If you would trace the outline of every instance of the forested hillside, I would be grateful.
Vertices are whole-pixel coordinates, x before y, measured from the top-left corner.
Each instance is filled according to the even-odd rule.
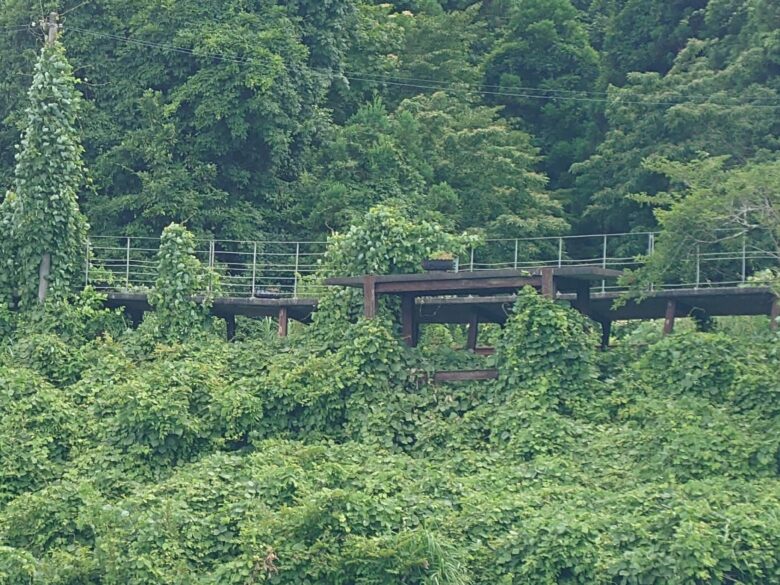
[[[67,0],[60,4],[27,0],[3,0],[0,15],[0,119],[0,184],[9,185],[30,74],[43,33],[28,24],[55,7],[65,15],[62,37],[87,105],[80,119],[91,182],[80,201],[96,234],[157,235],[170,221],[184,221],[197,232],[223,238],[261,239],[273,233],[315,237],[347,225],[374,204],[396,199],[412,203],[424,214],[455,228],[480,228],[492,234],[518,236],[626,231],[655,227],[650,207],[631,196],[682,190],[695,168],[670,176],[663,162],[704,164],[721,156],[723,172],[777,171],[780,98],[780,6],[772,0],[524,0],[370,2],[366,0],[223,1]]]
[[[644,295],[654,282],[683,283],[691,270],[700,284],[699,246],[712,245],[715,268],[741,250],[741,287],[759,284],[769,299],[778,294],[780,247],[780,4],[773,0],[428,0],[388,3],[353,0],[62,0],[0,0],[0,182],[5,190],[0,209],[0,585],[760,585],[780,583],[780,334],[762,317],[686,320],[669,336],[654,322],[616,323],[611,347],[600,348],[596,321],[530,287],[519,290],[502,326],[485,324],[478,338],[496,353],[465,351],[467,332],[461,325],[424,324],[417,348],[404,343],[399,298],[381,296],[367,318],[362,290],[322,285],[326,277],[417,273],[426,258],[463,256],[486,239],[657,229],[651,253],[621,283]],[[197,237],[258,240],[312,237],[325,251],[307,275],[294,274],[295,292],[317,290],[317,308],[308,324],[294,323],[288,337],[279,337],[273,320],[238,317],[238,337],[227,343],[225,321],[212,315],[230,269],[199,260]],[[90,253],[90,237],[102,235],[159,237],[145,262],[149,286],[131,287],[129,237],[124,285]],[[89,285],[94,281],[144,295],[148,311],[140,324]],[[436,372],[474,369],[495,373],[488,381],[437,383]],[[37,22],[52,9],[59,12],[63,28]]]

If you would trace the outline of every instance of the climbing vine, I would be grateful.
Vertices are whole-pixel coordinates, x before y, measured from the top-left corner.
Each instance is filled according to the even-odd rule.
[[[45,254],[50,256],[47,299],[61,299],[67,296],[85,260],[87,223],[78,206],[78,194],[85,181],[85,171],[82,156],[83,150],[77,128],[77,120],[81,98],[75,86],[75,78],[62,46],[56,45],[43,48],[35,68],[26,114],[27,122],[16,157],[16,166],[13,187],[6,195],[0,208],[0,227],[3,231],[0,253],[3,264],[0,270],[0,294],[6,303],[16,301],[20,307],[31,307],[38,299],[39,270]]]
[[[210,297],[208,291],[213,292],[214,281],[213,276],[201,263],[195,255],[195,237],[186,228],[178,224],[172,223],[163,231],[158,254],[158,274],[154,288],[149,295],[149,301],[156,311],[153,323],[159,337],[169,340],[183,340],[192,334],[203,330],[208,320]],[[207,295],[201,300],[196,300],[196,295],[203,295],[205,291]]]

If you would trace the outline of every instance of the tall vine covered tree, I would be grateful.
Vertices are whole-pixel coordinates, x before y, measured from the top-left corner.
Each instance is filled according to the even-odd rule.
[[[83,264],[87,230],[87,223],[78,206],[78,193],[86,178],[82,158],[83,149],[76,125],[81,97],[75,86],[76,82],[62,46],[53,43],[43,49],[36,65],[26,113],[27,125],[17,150],[15,173],[12,189],[7,192],[0,208],[0,224],[4,228],[0,251],[3,265],[0,269],[0,291],[6,302],[17,302],[20,308],[29,307],[42,300],[62,298],[67,295]]]

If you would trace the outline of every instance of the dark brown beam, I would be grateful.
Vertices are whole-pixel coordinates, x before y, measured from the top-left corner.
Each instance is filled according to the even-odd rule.
[[[771,318],[770,326],[772,331],[776,331],[780,328],[780,324],[777,319],[780,319],[780,297],[775,297],[772,303],[770,314],[770,320]]]
[[[434,383],[449,382],[472,381],[480,381],[497,379],[499,374],[497,369],[491,369],[487,370],[468,370],[460,371],[438,372],[434,374]]]
[[[288,309],[285,305],[279,308],[278,321],[278,333],[279,337],[287,337],[288,335],[289,322]]]
[[[472,315],[468,326],[467,349],[472,351],[476,350],[478,340],[479,326],[479,320],[477,315]]]
[[[496,348],[492,347],[478,347],[474,350],[476,354],[482,356],[491,356],[496,354]]]
[[[419,329],[416,316],[415,296],[411,294],[406,294],[402,296],[402,313],[401,317],[402,325],[402,333],[404,341],[409,347],[416,347],[418,340],[418,333]]]
[[[668,300],[667,302],[663,332],[664,335],[669,335],[673,333],[677,308],[677,300]]]
[[[549,299],[554,299],[556,295],[556,284],[554,274],[554,269],[550,268],[544,268],[541,272],[541,291],[543,296]]]
[[[514,276],[510,277],[483,279],[478,280],[472,279],[449,279],[445,281],[431,280],[427,281],[375,282],[375,290],[377,294],[389,294],[414,293],[420,296],[430,296],[456,293],[489,294],[499,291],[511,292],[527,286],[538,288],[542,286],[541,279],[537,277]]]
[[[376,317],[377,305],[376,276],[368,275],[363,278],[364,304],[364,315],[366,319],[373,319]]]

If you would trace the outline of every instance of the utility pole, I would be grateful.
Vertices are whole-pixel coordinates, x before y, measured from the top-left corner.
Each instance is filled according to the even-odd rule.
[[[51,252],[45,252],[43,253],[39,269],[38,303],[42,304],[44,303],[48,292],[49,278],[51,271]],[[58,34],[60,28],[59,21],[59,15],[55,12],[51,12],[48,17],[47,21],[44,23],[47,30],[47,37],[46,44],[50,47],[56,43]]]
[[[47,30],[47,45],[50,46],[54,45],[57,39],[58,33],[60,28],[59,21],[59,16],[57,12],[51,12],[48,17],[45,26]]]

